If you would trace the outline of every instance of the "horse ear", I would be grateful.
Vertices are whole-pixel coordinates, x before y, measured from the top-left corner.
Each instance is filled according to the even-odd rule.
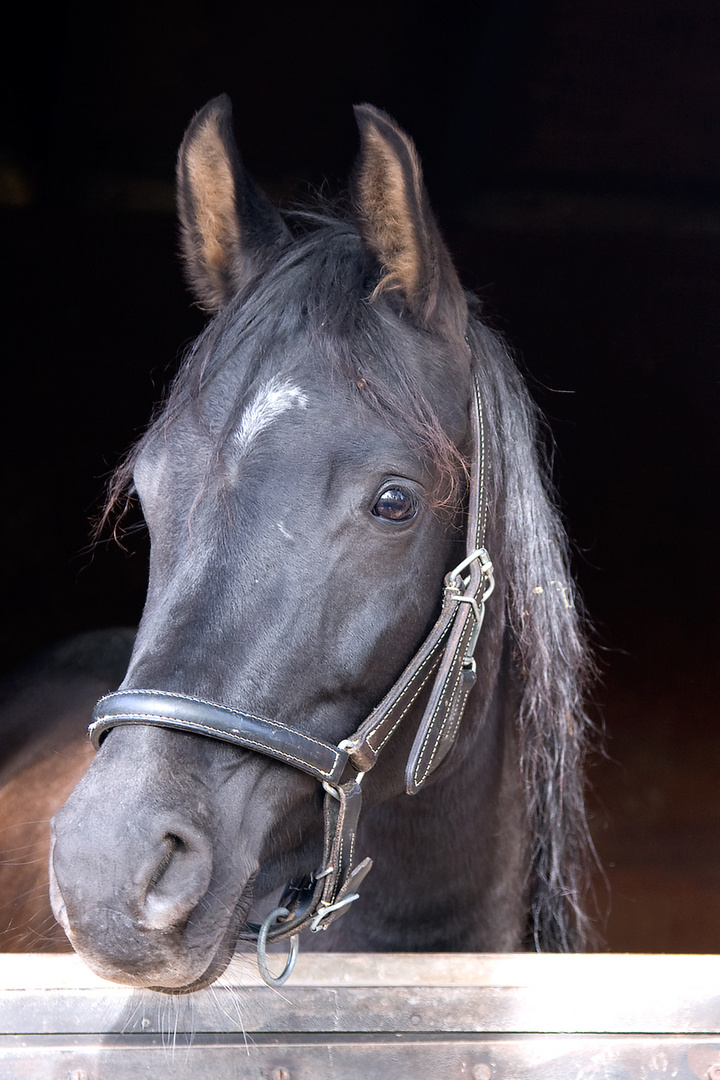
[[[455,337],[464,334],[467,318],[467,307],[462,288],[429,205],[419,158],[413,142],[386,113],[367,104],[354,107],[361,138],[361,148],[356,167],[353,187],[363,239],[383,266],[383,276],[375,292],[399,290],[408,306],[422,324]]]
[[[223,307],[248,277],[268,263],[289,240],[290,235],[277,210],[256,186],[244,170],[232,131],[232,108],[228,96],[222,95],[211,101],[195,115],[187,130],[178,154],[177,171],[177,198],[181,232],[181,246],[189,282],[199,304],[213,313]]]

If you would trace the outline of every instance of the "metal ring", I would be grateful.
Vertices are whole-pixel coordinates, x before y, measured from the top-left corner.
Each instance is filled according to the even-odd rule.
[[[273,924],[280,919],[288,917],[290,913],[288,909],[284,907],[275,908],[267,915],[260,928],[257,941],[257,961],[260,974],[265,983],[272,987],[278,987],[284,984],[290,976],[294,968],[298,953],[298,935],[293,935],[290,939],[290,952],[284,968],[280,975],[274,976],[269,969],[267,962],[266,945],[268,932]]]

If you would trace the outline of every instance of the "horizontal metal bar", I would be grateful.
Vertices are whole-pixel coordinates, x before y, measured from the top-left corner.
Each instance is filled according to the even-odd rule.
[[[707,1077],[718,1060],[718,1043],[707,1040],[538,1036],[531,1038],[484,1039],[444,1038],[430,1041],[420,1038],[320,1040],[314,1039],[259,1042],[248,1040],[185,1043],[168,1037],[164,1045],[132,1044],[121,1040],[67,1043],[50,1046],[16,1044],[11,1049],[0,1043],[0,1079],[5,1080],[35,1080],[39,1077],[79,1080],[137,1080],[151,1076],[156,1080],[196,1080],[201,1076],[212,1076],[214,1080],[255,1080],[281,1077],[285,1080],[366,1080],[370,1077],[397,1080],[489,1080],[575,1080],[579,1077]]]
[[[609,987],[624,982],[655,984],[662,982],[677,987],[720,989],[720,955],[684,954],[432,953],[327,953],[309,951],[307,944],[299,956],[293,979],[296,986],[529,986],[565,985],[568,980],[586,980]],[[0,953],[0,989],[102,989],[133,993],[94,974],[74,953]],[[254,964],[254,949],[237,953],[226,973],[214,986],[264,986]]]
[[[89,973],[74,956],[0,956],[0,1027],[5,1033],[27,1035],[160,1034],[170,1029],[179,1034],[291,1033],[399,1033],[537,1034],[550,1032],[720,1035],[720,957],[510,955],[434,954],[389,955],[311,954],[301,952],[295,973],[279,995],[259,981],[250,955],[237,958],[229,975],[209,989],[187,997],[173,997],[115,986]]]

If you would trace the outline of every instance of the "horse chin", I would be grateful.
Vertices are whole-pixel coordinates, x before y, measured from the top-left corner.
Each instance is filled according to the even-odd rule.
[[[251,901],[244,897],[236,909],[209,963],[203,969],[199,963],[200,974],[189,964],[188,957],[196,950],[189,949],[185,941],[177,941],[175,948],[164,949],[155,964],[148,964],[143,972],[130,972],[126,966],[120,966],[107,956],[100,954],[81,940],[67,924],[66,919],[61,922],[71,944],[81,959],[95,974],[111,982],[173,995],[186,995],[205,988],[221,977],[234,956],[239,933],[246,920]]]

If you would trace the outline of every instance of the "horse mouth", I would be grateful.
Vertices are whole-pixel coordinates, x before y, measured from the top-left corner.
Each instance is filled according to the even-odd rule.
[[[246,885],[238,901],[218,946],[208,966],[202,974],[187,985],[167,987],[160,985],[153,985],[146,987],[156,992],[173,995],[187,995],[206,988],[222,976],[235,954],[240,932],[247,921],[253,899],[255,876],[253,876]]]

